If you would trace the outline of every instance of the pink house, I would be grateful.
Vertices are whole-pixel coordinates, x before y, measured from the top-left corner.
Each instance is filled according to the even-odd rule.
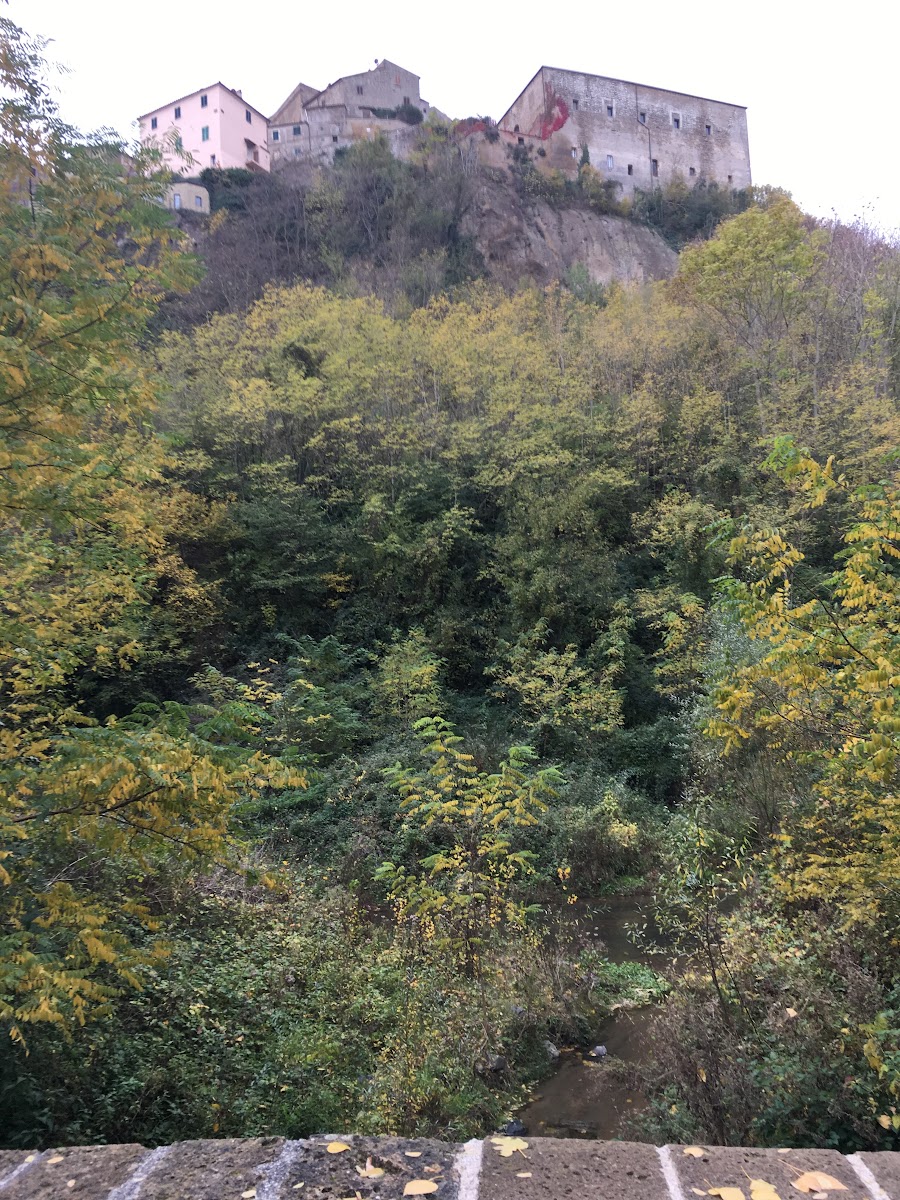
[[[164,162],[169,169],[183,175],[195,175],[207,167],[240,168],[269,171],[268,122],[266,117],[243,99],[241,92],[217,82],[208,87],[189,94],[139,117],[140,139],[142,145],[156,145],[162,150]]]

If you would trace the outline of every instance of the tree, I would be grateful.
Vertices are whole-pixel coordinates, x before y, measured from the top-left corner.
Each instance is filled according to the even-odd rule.
[[[535,756],[530,747],[512,747],[496,773],[479,772],[470,755],[459,749],[462,740],[444,719],[432,717],[416,722],[416,731],[423,744],[423,756],[429,764],[423,775],[396,765],[388,776],[403,798],[404,819],[436,834],[444,844],[438,851],[420,861],[421,874],[387,862],[377,874],[388,886],[400,921],[416,922],[421,936],[453,951],[469,976],[477,974],[480,956],[493,933],[503,924],[522,925],[526,910],[513,898],[512,887],[516,877],[529,870],[530,851],[513,849],[511,839],[517,826],[534,826],[564,779],[553,767],[532,772],[529,768]]]
[[[832,459],[821,465],[785,438],[778,441],[769,462],[796,491],[803,508],[815,509],[840,496],[850,513],[835,571],[820,582],[803,570],[805,555],[773,528],[742,530],[730,542],[730,562],[746,576],[728,583],[727,597],[752,638],[762,644],[759,656],[729,673],[716,689],[716,709],[706,729],[733,752],[757,730],[774,755],[805,764],[813,772],[812,801],[786,817],[779,837],[774,885],[788,902],[832,907],[844,927],[879,926],[895,944],[900,922],[900,806],[897,796],[900,726],[897,695],[900,675],[900,487],[894,466],[880,483],[854,486],[834,471]]]
[[[758,430],[763,436],[787,415],[799,366],[806,360],[824,257],[825,233],[812,227],[800,209],[785,196],[776,194],[763,206],[758,205],[722,224],[711,241],[687,248],[681,256],[677,281],[679,294],[711,316],[717,329],[729,340],[738,361],[746,365],[754,390]]]
[[[426,716],[439,713],[442,707],[440,675],[444,663],[431,651],[422,628],[415,628],[404,638],[397,637],[379,661],[377,673],[373,686],[377,702],[383,711],[393,717],[412,725]]]
[[[290,777],[265,750],[248,745],[226,754],[167,711],[126,719],[94,716],[78,699],[92,682],[127,673],[143,654],[155,593],[165,579],[178,604],[190,596],[201,607],[209,595],[168,544],[164,522],[172,496],[163,482],[164,446],[148,426],[155,393],[134,352],[147,322],[167,289],[187,285],[196,273],[159,203],[167,180],[149,154],[128,159],[119,145],[103,140],[81,141],[58,120],[41,77],[43,46],[5,19],[0,22],[0,136],[0,692],[4,720],[0,732],[0,1018],[18,1040],[29,1022],[80,1023],[122,983],[136,985],[141,964],[159,955],[160,914],[150,902],[148,880],[156,871],[221,855],[227,836],[227,813],[242,788],[257,789]]]
[[[570,644],[563,649],[544,648],[549,635],[547,623],[542,621],[505,651],[500,663],[490,668],[489,673],[495,677],[497,692],[517,700],[530,730],[543,753],[552,734],[588,739],[622,724],[622,694],[618,686],[622,672],[622,658],[630,621],[621,610],[611,624],[605,646],[597,647],[603,660],[598,669],[592,670],[580,662],[576,646]]]

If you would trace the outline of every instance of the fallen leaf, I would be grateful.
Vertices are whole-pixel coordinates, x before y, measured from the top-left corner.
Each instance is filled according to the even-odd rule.
[[[892,1125],[891,1118],[886,1114],[882,1114],[877,1117],[877,1121],[880,1126],[886,1130],[890,1130]],[[59,1160],[50,1159],[51,1162]]]
[[[438,1186],[434,1181],[421,1179],[417,1179],[407,1183],[404,1189],[403,1196],[412,1196],[427,1195],[437,1191]]]
[[[36,1157],[36,1154],[31,1154],[25,1158],[25,1163],[30,1163],[34,1161]]]
[[[785,1154],[790,1152],[791,1148],[778,1148],[777,1153],[781,1154]]]
[[[76,1179],[71,1179],[67,1181],[67,1188],[71,1189],[75,1187],[76,1183]]]
[[[56,1155],[46,1160],[47,1164],[55,1164],[63,1161],[64,1156],[60,1155]]]
[[[797,1010],[792,1007],[787,1007],[785,1011],[787,1016],[792,1019],[797,1018],[799,1014],[798,1014]]]
[[[513,1153],[517,1151],[521,1153],[528,1148],[528,1143],[524,1139],[513,1137],[503,1136],[499,1136],[491,1139],[497,1149],[502,1157],[511,1157]]]
[[[293,1185],[292,1190],[296,1190],[301,1188],[305,1186],[305,1181],[301,1181]]]
[[[253,1187],[241,1193],[241,1200],[255,1200],[256,1194],[256,1189],[257,1188]]]
[[[692,1187],[691,1190],[692,1193],[699,1196],[705,1196],[706,1194],[705,1190]]]
[[[707,1152],[701,1147],[691,1145],[693,1146],[687,1146],[683,1148],[683,1155],[699,1158],[704,1156]]]
[[[428,1165],[423,1167],[424,1171],[430,1174],[434,1174],[438,1172],[441,1168],[437,1165]]]
[[[722,1187],[709,1189],[708,1195],[720,1197],[720,1200],[746,1200],[743,1190],[737,1187]]]
[[[702,1083],[706,1083],[707,1079],[707,1075],[705,1069],[702,1067],[697,1067],[697,1077]]]
[[[780,1196],[771,1183],[761,1179],[750,1179],[750,1186],[751,1200],[781,1200]]]
[[[531,1171],[522,1171],[516,1173],[516,1177],[524,1179],[533,1177]]]
[[[373,1166],[371,1157],[368,1157],[364,1167],[356,1166],[356,1170],[360,1177],[374,1179],[381,1178],[385,1173],[384,1169],[379,1167]]]
[[[326,1147],[326,1149],[329,1154],[336,1154],[344,1152],[351,1148],[348,1144],[338,1141],[332,1141]]]
[[[810,1171],[804,1173],[793,1181],[793,1187],[802,1192],[807,1193],[834,1190],[848,1190],[845,1185],[833,1177],[821,1171]]]
[[[422,1156],[423,1152],[421,1151],[407,1151],[403,1153],[406,1157],[413,1158],[418,1158]]]

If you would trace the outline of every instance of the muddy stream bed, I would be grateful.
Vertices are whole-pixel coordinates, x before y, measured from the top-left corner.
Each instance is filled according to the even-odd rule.
[[[562,1049],[555,1071],[538,1085],[530,1101],[517,1114],[531,1136],[572,1137],[606,1139],[622,1136],[627,1120],[647,1102],[642,1095],[626,1086],[611,1068],[613,1063],[643,1064],[652,1057],[651,1025],[658,1006],[649,1005],[638,1008],[619,1010],[597,1026],[595,1042],[607,1048],[607,1059],[593,1060],[577,1049]],[[615,963],[636,962],[660,969],[665,959],[638,949],[628,938],[627,927],[632,924],[642,925],[647,917],[651,898],[645,896],[609,897],[581,915],[579,923],[586,944],[601,942],[609,959]]]

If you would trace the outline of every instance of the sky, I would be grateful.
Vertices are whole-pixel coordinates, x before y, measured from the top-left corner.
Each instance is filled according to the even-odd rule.
[[[501,5],[462,0],[448,4],[366,0],[285,4],[282,0],[143,0],[10,0],[0,11],[25,29],[52,39],[47,56],[68,69],[54,81],[62,117],[85,131],[108,125],[133,138],[135,116],[218,80],[240,90],[254,107],[271,114],[301,80],[317,88],[387,58],[421,75],[421,96],[451,117],[502,114],[542,64],[625,79],[747,106],[753,182],[785,187],[806,211],[850,221],[858,217],[887,232],[900,229],[900,149],[898,145],[900,10],[899,0],[858,0],[838,6],[830,0],[756,0],[738,5],[732,0],[636,0]]]

